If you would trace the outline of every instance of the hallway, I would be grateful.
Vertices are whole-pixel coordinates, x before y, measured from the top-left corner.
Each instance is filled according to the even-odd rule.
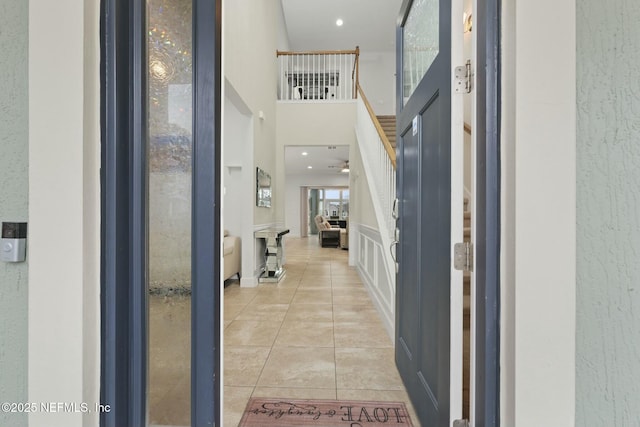
[[[395,366],[393,345],[355,269],[348,266],[348,251],[335,248],[320,248],[316,236],[305,238],[285,238],[285,259],[286,277],[278,284],[262,284],[255,288],[240,288],[237,281],[228,282],[224,295],[224,427],[236,427],[251,396],[321,399],[340,399],[405,401],[415,426],[419,425]]]

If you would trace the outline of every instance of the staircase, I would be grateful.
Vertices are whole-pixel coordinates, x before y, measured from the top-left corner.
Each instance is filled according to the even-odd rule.
[[[384,132],[394,149],[396,148],[396,115],[378,115],[377,118]]]

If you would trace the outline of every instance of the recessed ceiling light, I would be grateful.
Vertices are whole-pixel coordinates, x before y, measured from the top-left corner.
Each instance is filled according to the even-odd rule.
[[[338,26],[342,26],[344,22],[343,21],[343,20],[339,18],[339,19],[336,20],[336,25]]]
[[[312,169],[312,166],[308,165],[310,166],[307,166],[307,169]]]
[[[306,152],[302,152],[302,154],[301,152],[302,156],[306,156],[309,154]]]

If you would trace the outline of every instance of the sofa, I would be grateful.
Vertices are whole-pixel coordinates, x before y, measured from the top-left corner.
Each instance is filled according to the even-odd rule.
[[[319,240],[321,247],[326,247],[330,246],[335,247],[339,247],[344,249],[348,249],[348,229],[336,227],[332,226],[326,218],[320,214],[315,217],[315,222],[318,229]]]
[[[241,272],[241,242],[239,237],[230,235],[228,230],[224,230],[223,247],[223,272],[225,281],[236,274],[240,280]]]

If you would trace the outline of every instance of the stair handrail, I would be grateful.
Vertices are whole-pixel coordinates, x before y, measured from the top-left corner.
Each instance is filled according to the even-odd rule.
[[[356,49],[352,50],[329,50],[307,51],[286,51],[276,50],[276,56],[284,56],[305,55],[332,55],[347,54],[351,54],[355,55],[360,52]]]
[[[372,107],[364,93],[361,86],[358,84],[357,89],[371,118],[379,136],[385,150],[388,155],[394,170],[396,169],[396,153],[381,125],[378,118],[374,112]]]

